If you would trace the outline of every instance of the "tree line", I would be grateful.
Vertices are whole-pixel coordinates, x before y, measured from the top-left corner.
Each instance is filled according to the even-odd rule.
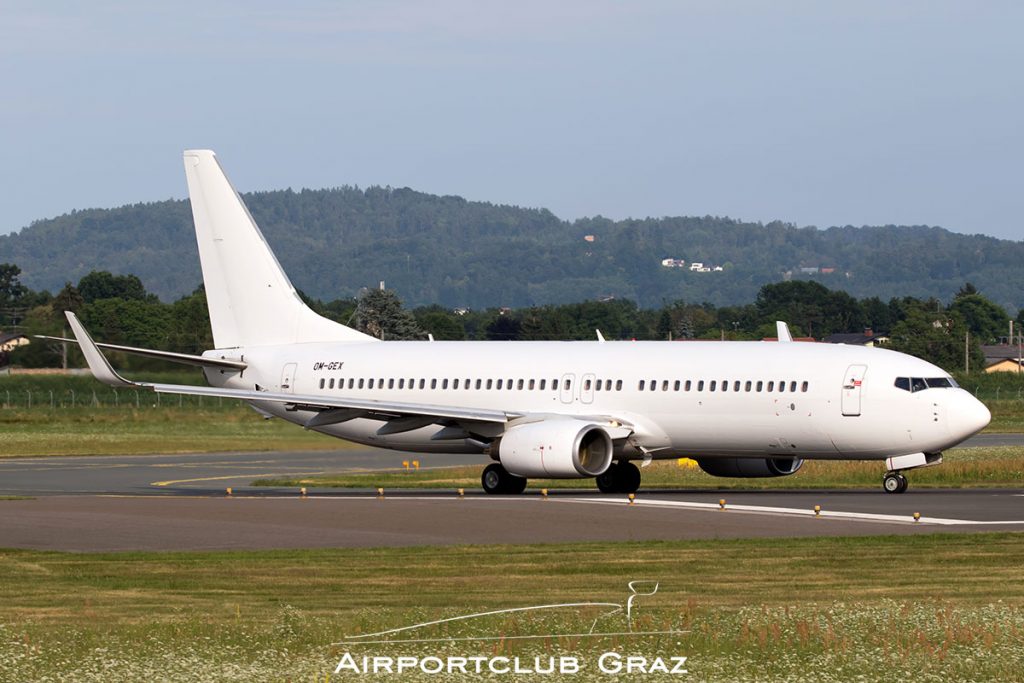
[[[936,227],[912,226],[835,227],[823,230],[780,222],[745,222],[723,217],[652,217],[614,221],[600,216],[566,221],[545,210],[469,201],[457,196],[437,196],[403,188],[344,188],[249,193],[244,199],[278,258],[299,289],[324,300],[356,297],[363,286],[385,280],[413,307],[436,303],[448,308],[527,307],[561,304],[612,297],[634,301],[646,311],[677,300],[734,307],[754,300],[762,285],[794,278],[814,281],[860,298],[904,296],[951,299],[964,281],[974,282],[991,300],[1013,310],[1024,305],[1024,242],[953,233]],[[66,280],[76,281],[94,269],[139,276],[149,291],[168,301],[190,294],[201,277],[189,203],[181,199],[112,208],[83,210],[36,222],[14,234],[0,236],[0,260],[21,265],[26,286],[57,291]],[[721,272],[701,273],[659,265],[665,257],[723,267]]]
[[[428,334],[437,340],[594,340],[598,329],[607,340],[721,339],[752,340],[775,337],[775,320],[787,321],[794,335],[820,339],[835,333],[860,332],[867,328],[890,337],[890,348],[915,355],[951,371],[964,369],[965,340],[971,367],[980,370],[984,359],[979,347],[1007,337],[1010,315],[969,283],[962,285],[949,302],[905,296],[884,301],[877,297],[858,299],[845,292],[826,288],[818,282],[800,280],[763,285],[753,302],[735,307],[673,300],[655,308],[642,308],[632,301],[619,299],[515,308],[453,309],[435,305],[406,309],[395,291],[376,288],[362,290],[356,297],[325,301],[299,293],[307,304],[321,315],[386,340],[426,339]],[[0,330],[17,330],[29,335],[69,336],[63,310],[75,311],[97,341],[195,354],[214,347],[203,286],[167,304],[146,289],[138,276],[90,271],[75,284],[68,282],[55,294],[30,289],[20,281],[20,269],[15,264],[0,264]],[[26,367],[59,367],[63,364],[82,365],[76,350],[64,344],[39,340],[12,353],[10,362]],[[135,357],[117,358],[122,367],[139,370],[157,367],[159,362]],[[1024,324],[1023,309],[1016,314],[1017,325]]]

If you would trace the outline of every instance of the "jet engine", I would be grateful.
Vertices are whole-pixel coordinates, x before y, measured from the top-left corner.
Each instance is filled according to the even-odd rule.
[[[803,463],[803,459],[792,457],[764,458],[733,458],[709,458],[697,459],[698,466],[705,472],[714,476],[736,478],[760,478],[786,476],[793,474],[799,470]]]
[[[493,450],[501,464],[509,473],[521,477],[582,478],[600,476],[610,467],[613,455],[613,444],[610,435],[599,425],[572,419],[551,419],[511,427],[501,436]]]

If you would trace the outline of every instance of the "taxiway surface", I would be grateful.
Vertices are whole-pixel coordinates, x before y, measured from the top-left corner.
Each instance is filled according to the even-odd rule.
[[[28,499],[0,501],[0,547],[87,551],[241,549],[680,539],[929,533],[939,531],[1024,530],[1024,490],[967,489],[959,490],[913,489],[899,496],[873,490],[641,491],[632,505],[624,496],[607,496],[593,490],[564,490],[543,498],[535,489],[516,497],[488,496],[473,488],[460,498],[454,491],[388,491],[383,499],[367,491],[314,489],[304,498],[296,490],[249,486],[253,479],[400,468],[403,460],[418,459],[422,468],[484,462],[478,455],[410,455],[369,449],[348,449],[329,452],[0,459],[0,495],[32,496]],[[1023,435],[980,435],[970,445],[1024,445]],[[724,496],[727,509],[718,509]]]

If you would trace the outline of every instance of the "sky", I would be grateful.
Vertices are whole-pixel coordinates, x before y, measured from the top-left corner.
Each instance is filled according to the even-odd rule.
[[[1024,238],[1021,162],[1024,154],[1024,3],[981,0],[892,2],[520,0],[377,0],[198,2],[0,0],[0,234],[73,210],[185,197],[182,149],[213,148],[239,191],[383,185],[551,210],[561,218],[709,215],[810,225],[924,224],[1018,240]]]

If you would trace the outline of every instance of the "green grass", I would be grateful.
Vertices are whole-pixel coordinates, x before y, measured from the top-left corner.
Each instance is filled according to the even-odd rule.
[[[68,408],[58,411],[0,410],[0,457],[67,455],[101,455],[279,450],[334,450],[353,447],[350,443],[305,430],[279,420],[265,420],[248,407],[236,404],[222,409],[181,408],[168,406]]]
[[[732,479],[713,477],[704,473],[690,460],[682,466],[673,460],[654,462],[643,470],[643,489],[710,489],[714,490],[848,488],[878,487],[885,467],[881,462],[847,461],[807,461],[797,473],[791,476],[759,479]],[[945,453],[943,465],[915,470],[908,474],[914,487],[972,488],[983,487],[1024,487],[1024,448],[1014,447],[954,449]],[[423,488],[446,489],[478,487],[483,465],[424,469],[417,471],[391,470],[363,473],[332,474],[294,479],[263,479],[255,481],[253,485],[278,487],[393,488]],[[558,480],[530,479],[530,489],[594,489],[592,479]]]
[[[72,554],[28,551],[0,551],[0,676],[5,680],[324,680],[341,655],[519,655],[574,654],[589,663],[591,671],[573,680],[592,680],[597,655],[607,650],[650,656],[686,655],[695,680],[1015,680],[1024,666],[1024,535],[994,534],[557,545],[195,553]],[[536,641],[470,642],[451,644],[330,646],[345,636],[479,611],[561,602],[626,600],[626,583],[639,578],[661,582],[657,595],[638,599],[633,627],[638,630],[684,629],[687,634],[641,638],[547,638]],[[601,613],[587,610],[503,616],[420,631],[419,637],[508,636],[586,631]],[[621,614],[598,620],[598,631],[617,631],[627,627]]]

